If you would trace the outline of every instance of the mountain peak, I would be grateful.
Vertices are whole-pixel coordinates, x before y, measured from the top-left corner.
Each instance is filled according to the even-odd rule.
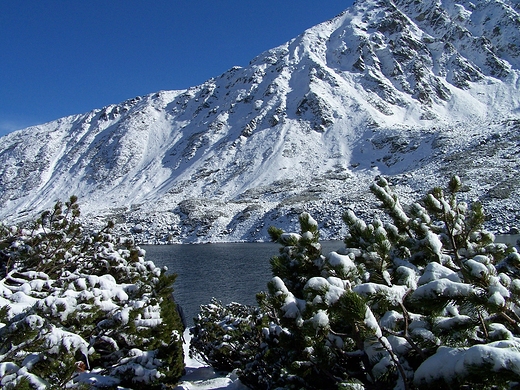
[[[470,181],[468,197],[482,199],[494,212],[512,199],[515,189],[506,190],[518,163],[515,150],[520,106],[519,82],[520,20],[517,4],[507,1],[368,1],[358,2],[336,17],[309,29],[287,43],[258,55],[246,68],[236,67],[200,85],[181,91],[162,91],[78,116],[69,117],[6,136],[0,149],[0,190],[1,217],[14,219],[28,215],[72,194],[78,195],[87,215],[112,217],[129,227],[136,223],[150,227],[139,237],[169,241],[238,240],[265,239],[268,223],[284,224],[295,222],[294,215],[304,209],[318,212],[327,222],[322,226],[324,237],[335,237],[341,229],[339,218],[346,203],[355,208],[370,209],[375,206],[366,197],[367,187],[376,174],[388,175],[407,195],[422,192],[443,176],[455,173]],[[504,215],[497,225],[510,223]],[[511,218],[520,211],[515,204]]]

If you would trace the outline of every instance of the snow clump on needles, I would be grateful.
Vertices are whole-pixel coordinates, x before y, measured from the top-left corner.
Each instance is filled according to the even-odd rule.
[[[45,212],[32,226],[8,228],[0,224],[0,384],[2,388],[24,387],[39,389],[55,386],[71,388],[102,388],[120,386],[135,388],[159,388],[164,384],[176,384],[183,372],[182,328],[172,295],[175,275],[166,275],[165,270],[144,259],[145,252],[130,241],[122,242],[110,234],[111,224],[97,233],[86,234],[78,221],[79,209],[74,197],[64,205],[58,202],[52,211]]]

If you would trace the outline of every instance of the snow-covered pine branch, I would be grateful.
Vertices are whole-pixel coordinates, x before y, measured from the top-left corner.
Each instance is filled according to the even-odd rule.
[[[453,178],[446,189],[435,188],[421,200],[411,205],[401,205],[386,179],[378,178],[371,189],[380,200],[387,217],[366,222],[356,216],[352,210],[342,216],[348,228],[344,249],[324,255],[320,249],[317,225],[307,212],[300,216],[301,231],[295,234],[275,228],[270,229],[273,239],[281,243],[280,254],[271,260],[273,275],[266,292],[258,294],[259,311],[254,318],[248,315],[232,321],[230,310],[212,311],[212,323],[220,324],[219,333],[213,332],[214,340],[205,329],[209,326],[202,313],[194,328],[196,334],[206,334],[194,350],[204,356],[207,345],[212,345],[212,354],[227,351],[214,346],[234,345],[235,361],[230,365],[250,387],[260,389],[291,387],[314,389],[337,388],[407,389],[469,386],[507,388],[518,381],[520,329],[520,256],[515,249],[494,242],[493,235],[481,229],[484,216],[481,205],[458,202],[457,192],[461,187],[460,179]],[[247,333],[241,334],[234,325],[246,322]],[[241,351],[239,345],[247,334],[247,350]],[[234,306],[232,312],[249,313],[248,309]]]
[[[0,284],[0,383],[2,388],[46,388],[50,386],[71,388],[123,386],[135,388],[159,388],[164,384],[175,384],[181,375],[184,365],[182,346],[182,329],[172,296],[175,275],[169,275],[149,261],[144,261],[145,252],[130,241],[121,241],[110,233],[110,227],[94,233],[85,233],[78,220],[79,208],[74,197],[64,204],[58,202],[52,211],[44,213],[30,228],[0,228],[0,256],[3,272]]]

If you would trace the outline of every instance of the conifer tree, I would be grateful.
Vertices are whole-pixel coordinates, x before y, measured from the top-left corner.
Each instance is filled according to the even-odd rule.
[[[207,305],[202,305],[200,313],[194,320],[195,324],[190,330],[192,336],[190,344],[190,352],[193,357],[197,357],[218,370],[229,371],[236,369],[244,369],[247,362],[253,361],[258,353],[258,346],[261,342],[261,329],[260,324],[262,317],[258,307],[245,305],[234,302],[224,306],[221,302],[214,299]]]
[[[86,233],[79,220],[80,214],[76,197],[63,204],[59,201],[52,211],[44,212],[33,225],[25,228],[2,228],[0,232],[0,257],[4,271],[0,284],[0,383],[6,387],[18,387],[25,383],[29,388],[46,387],[112,387],[117,385],[135,388],[160,388],[165,384],[176,384],[184,368],[182,346],[181,325],[172,296],[175,275],[168,275],[151,262],[144,260],[144,252],[128,240],[121,241],[110,233],[112,223],[97,233]]]
[[[317,222],[307,213],[302,213],[299,218],[300,226],[300,233],[287,233],[275,228],[270,229],[271,238],[281,244],[280,255],[271,258],[273,278],[268,284],[268,292],[258,294],[258,303],[269,320],[264,332],[266,336],[266,346],[261,360],[249,368],[254,369],[264,364],[263,370],[267,373],[270,367],[276,367],[270,374],[276,380],[275,385],[296,388],[335,388],[336,382],[344,377],[342,369],[338,367],[339,361],[329,337],[327,309],[330,303],[327,280],[320,278],[325,260],[322,255]],[[246,370],[245,375],[250,375],[250,370]]]
[[[457,201],[457,194],[461,187],[460,179],[453,176],[446,190],[435,188],[422,201],[405,208],[401,205],[385,179],[379,177],[371,189],[381,202],[390,219],[385,224],[378,219],[367,225],[349,211],[343,217],[349,228],[349,233],[345,240],[347,253],[354,256],[354,262],[362,267],[362,279],[351,289],[366,300],[391,348],[386,348],[392,358],[387,371],[394,370],[403,386],[410,387],[459,386],[466,383],[485,387],[487,383],[508,387],[517,373],[511,363],[520,359],[520,355],[513,353],[518,343],[518,318],[517,314],[518,300],[511,264],[516,262],[519,253],[494,242],[493,234],[482,230],[484,215],[480,203],[469,204]],[[459,370],[445,368],[458,363]],[[441,369],[434,365],[442,360],[444,364]],[[495,341],[505,336],[507,340]],[[507,356],[512,353],[511,361]]]

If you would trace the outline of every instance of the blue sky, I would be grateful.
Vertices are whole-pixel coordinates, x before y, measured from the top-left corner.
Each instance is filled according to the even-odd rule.
[[[232,0],[102,0],[7,0],[0,3],[0,136],[17,129],[49,121],[73,114],[82,113],[130,98],[162,90],[181,89],[197,85],[212,77],[217,76],[233,66],[246,66],[251,59],[265,50],[275,47],[298,35],[306,29],[333,17],[351,5],[353,0],[266,0],[262,1]]]

